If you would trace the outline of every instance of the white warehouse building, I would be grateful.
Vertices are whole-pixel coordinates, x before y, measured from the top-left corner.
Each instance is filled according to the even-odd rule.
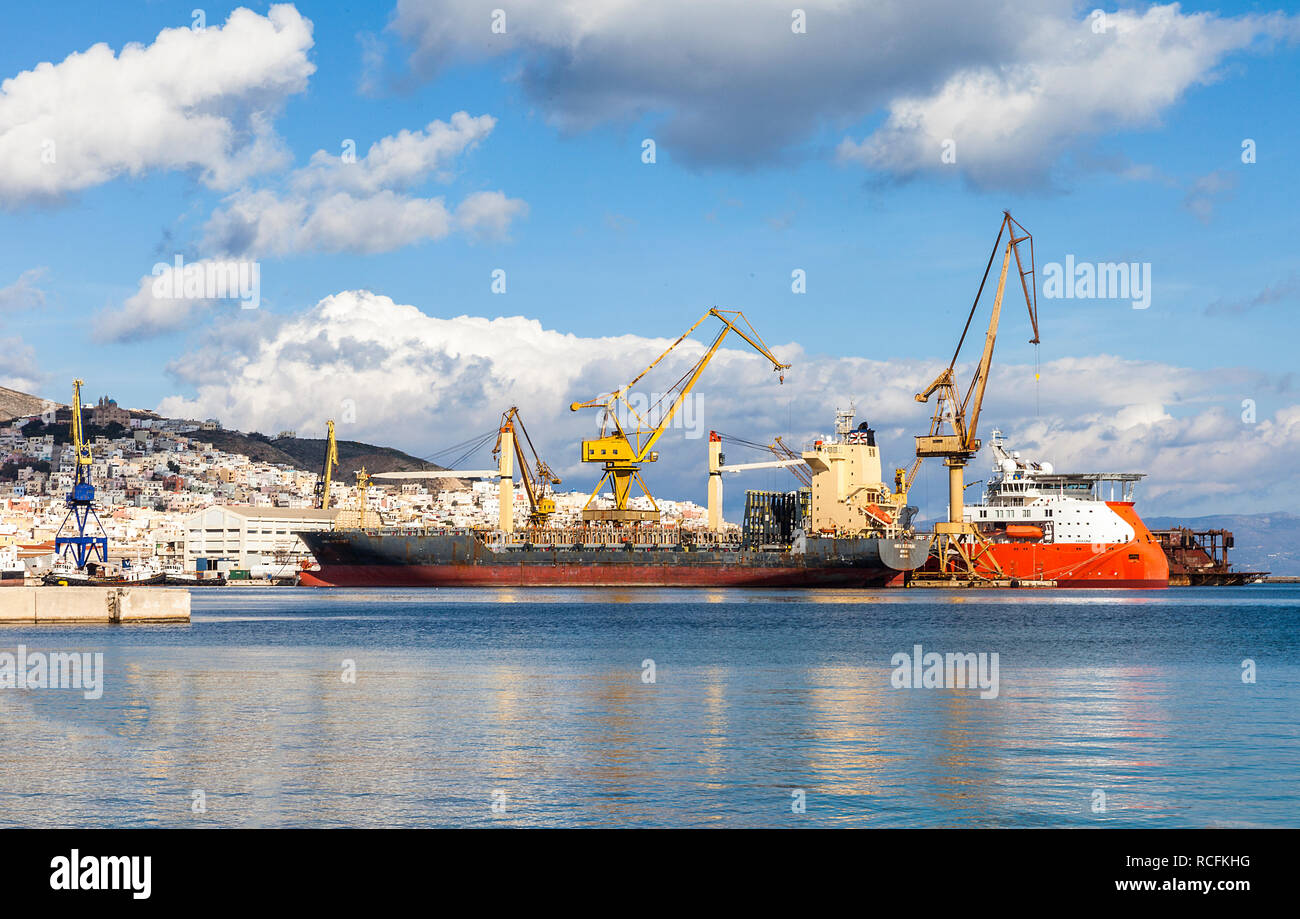
[[[338,509],[292,508],[216,505],[191,514],[185,521],[185,570],[248,570],[254,577],[290,575],[310,554],[305,544],[294,533],[303,530],[329,530]]]

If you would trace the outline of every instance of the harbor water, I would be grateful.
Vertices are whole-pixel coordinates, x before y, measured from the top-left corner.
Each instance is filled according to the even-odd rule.
[[[0,826],[283,826],[1235,827],[1300,826],[1300,585],[1146,591],[330,590],[231,587],[195,590],[189,625],[0,626],[0,652],[103,652],[102,695],[66,688],[0,688]],[[996,686],[899,687],[918,644],[923,654],[997,654]]]

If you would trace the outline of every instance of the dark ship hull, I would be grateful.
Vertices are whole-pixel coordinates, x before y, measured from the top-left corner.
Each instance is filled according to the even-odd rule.
[[[860,588],[884,586],[924,563],[929,553],[929,539],[800,537],[787,546],[763,547],[676,545],[591,544],[543,545],[495,542],[474,531],[342,530],[298,533],[319,563],[319,570],[301,572],[300,583],[312,586],[363,587],[815,587]]]

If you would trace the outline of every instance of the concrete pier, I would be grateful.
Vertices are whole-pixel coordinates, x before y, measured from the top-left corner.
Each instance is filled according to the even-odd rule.
[[[37,586],[0,588],[0,624],[28,624],[96,622],[109,623],[157,622],[190,622],[190,593],[187,589],[114,587],[79,587]]]

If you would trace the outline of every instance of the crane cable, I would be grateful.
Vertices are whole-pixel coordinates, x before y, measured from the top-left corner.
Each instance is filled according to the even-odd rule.
[[[663,401],[671,395],[676,402],[676,394],[682,389],[689,378],[694,375],[718,343],[731,329],[725,325],[700,359],[690,366],[687,370],[665,393],[661,394],[654,404],[648,407],[643,423],[649,426],[651,415],[657,411],[660,416],[664,414]]]
[[[738,445],[766,452],[770,452],[769,446],[720,432],[716,432],[720,438],[728,442],[734,443]]]
[[[483,434],[475,436],[420,458],[435,465],[442,465],[436,460],[457,450],[465,450],[461,455],[446,467],[453,470],[470,457],[486,446],[487,442],[497,436],[499,432],[495,428]]]

